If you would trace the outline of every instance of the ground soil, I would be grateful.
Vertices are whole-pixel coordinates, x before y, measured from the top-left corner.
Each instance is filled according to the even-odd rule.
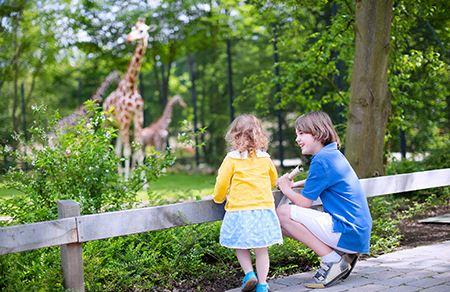
[[[450,213],[450,206],[438,206],[422,214],[415,216],[411,219],[402,221],[399,226],[402,236],[403,236],[400,242],[400,248],[403,249],[417,246],[430,244],[450,240],[450,224],[436,223],[419,223],[418,221],[422,219]]]

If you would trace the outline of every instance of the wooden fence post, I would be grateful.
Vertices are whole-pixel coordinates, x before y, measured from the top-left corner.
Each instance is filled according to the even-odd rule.
[[[83,273],[82,248],[81,243],[72,243],[65,245],[61,245],[61,258],[64,282],[64,287],[70,291],[85,291]],[[61,200],[57,202],[58,206],[58,212],[59,218],[64,218],[80,216],[80,206],[77,202],[69,200]]]

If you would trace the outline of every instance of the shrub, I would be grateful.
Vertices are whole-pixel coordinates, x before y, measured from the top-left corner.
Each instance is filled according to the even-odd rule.
[[[115,155],[112,143],[117,131],[110,127],[106,117],[92,101],[85,104],[88,113],[73,126],[57,133],[50,146],[46,129],[34,126],[31,130],[32,137],[25,151],[15,151],[3,148],[7,155],[15,157],[19,163],[14,167],[10,168],[3,181],[4,187],[17,190],[19,193],[1,200],[0,214],[9,216],[13,219],[6,224],[3,220],[2,225],[12,225],[57,219],[57,201],[65,199],[79,202],[81,206],[81,213],[86,214],[128,208],[133,205],[138,191],[142,189],[144,183],[143,176],[149,181],[157,179],[174,160],[168,151],[164,154],[156,153],[146,158],[145,162],[135,170],[129,180],[125,180],[117,171],[119,160]],[[61,287],[61,276],[54,277],[61,274],[58,248],[54,247],[4,256],[0,257],[0,290],[19,291]]]

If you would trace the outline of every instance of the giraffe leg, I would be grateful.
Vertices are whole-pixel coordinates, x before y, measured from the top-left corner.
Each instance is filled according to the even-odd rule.
[[[136,152],[136,161],[137,165],[142,165],[145,157],[145,151],[143,151],[143,146],[142,148],[143,143],[142,138],[143,120],[144,116],[143,113],[143,109],[139,108],[135,111],[134,118],[134,141],[139,144],[137,149]],[[139,96],[139,97],[135,99],[140,99],[140,94]]]
[[[123,145],[119,134],[116,139],[116,143],[115,150],[116,156],[119,157],[118,170],[119,175],[123,175],[123,170],[121,158],[122,158],[122,147]]]
[[[143,190],[146,191],[147,191],[149,186],[144,173],[142,173],[141,177],[143,184]],[[146,145],[144,144],[142,144],[142,152],[141,163],[143,164],[144,162],[146,150]]]
[[[136,164],[141,166],[144,162],[145,156],[145,147],[142,138],[142,133],[144,118],[143,108],[143,104],[141,106],[137,106],[136,108],[136,112],[134,114],[134,140],[139,144],[137,149],[136,152]],[[141,179],[143,183],[143,186],[144,190],[147,190],[148,186],[145,175],[145,173],[141,173]],[[136,100],[141,100],[143,103],[142,97],[141,98],[139,94],[136,95]]]
[[[125,172],[124,170],[125,179],[128,180],[130,173],[130,165],[131,147],[129,141],[129,140],[125,142],[124,143],[124,148],[125,166]]]
[[[120,130],[121,143],[122,141],[123,147],[123,155],[125,159],[124,172],[125,179],[128,180],[130,172],[130,160],[131,150],[129,132],[129,127],[125,127]]]

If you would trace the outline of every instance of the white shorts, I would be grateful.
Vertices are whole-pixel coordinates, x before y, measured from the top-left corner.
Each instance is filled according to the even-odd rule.
[[[355,251],[351,251],[343,248],[337,247],[337,245],[342,234],[338,232],[333,232],[333,223],[331,215],[325,212],[318,211],[310,208],[305,208],[294,205],[290,205],[290,218],[295,221],[302,224],[321,241],[332,248],[343,252],[350,253],[356,253]]]

